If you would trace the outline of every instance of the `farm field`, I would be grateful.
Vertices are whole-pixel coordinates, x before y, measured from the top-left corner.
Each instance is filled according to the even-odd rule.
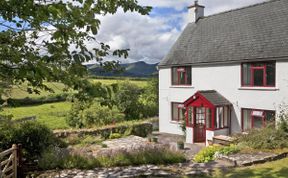
[[[12,86],[12,88],[7,92],[9,92],[8,96],[2,96],[3,99],[9,98],[18,99],[22,99],[27,97],[32,98],[37,98],[44,97],[48,96],[53,95],[64,93],[63,90],[65,87],[62,83],[50,82],[48,83],[46,83],[46,85],[54,90],[54,93],[53,93],[46,91],[41,91],[41,93],[39,94],[34,94],[36,93],[30,94],[26,91],[27,87],[27,83],[26,85],[25,83],[19,86]]]
[[[69,128],[65,121],[66,114],[69,111],[72,104],[69,102],[58,102],[56,103],[45,104],[39,105],[29,106],[11,107],[7,107],[3,108],[3,110],[0,114],[8,115],[12,115],[15,120],[26,117],[35,116],[39,122],[47,126],[52,129],[65,129]],[[39,95],[37,94],[30,94],[25,91],[26,84],[24,84],[19,87],[16,86],[12,87],[9,97],[15,99],[32,98],[34,99],[63,93],[64,85],[60,83],[47,83],[47,85],[53,89],[55,93],[50,93],[46,91],[42,91]],[[140,87],[145,87],[147,81],[124,80],[110,79],[90,79],[91,82],[100,82],[105,85],[110,85],[115,83],[124,82],[129,82],[135,84]],[[3,99],[7,98],[7,96],[2,96]]]
[[[39,105],[35,106],[28,106],[12,108],[4,108],[1,114],[13,115],[13,119],[17,120],[24,117],[35,116],[37,121],[47,126],[52,129],[65,129],[69,128],[65,121],[65,117],[68,111],[70,110],[71,104],[70,102],[58,102],[60,103],[55,103]]]
[[[91,79],[90,81],[94,83],[99,82],[103,83],[102,84],[108,85],[124,82],[129,82],[134,84],[140,87],[145,87],[147,83],[147,81],[133,80],[126,79],[122,80],[124,79],[119,80],[115,79]]]
[[[41,93],[39,94],[34,94],[36,93],[30,94],[26,91],[27,87],[27,84],[23,84],[20,86],[13,86],[10,91],[8,96],[2,96],[3,99],[11,98],[16,99],[22,99],[27,97],[31,98],[35,98],[46,97],[51,95],[55,95],[64,93],[68,93],[67,92],[63,92],[63,90],[65,87],[62,83],[51,82],[47,83],[46,83],[48,87],[51,87],[54,91],[54,93],[46,92],[48,91],[41,91]],[[114,79],[90,79],[90,81],[94,83],[99,82],[100,82],[105,85],[109,85],[114,84],[120,82],[128,82],[135,84],[140,87],[145,87],[145,86],[147,83],[147,81],[143,81],[131,80],[127,79],[118,79],[120,80]],[[72,90],[69,92],[73,92]]]

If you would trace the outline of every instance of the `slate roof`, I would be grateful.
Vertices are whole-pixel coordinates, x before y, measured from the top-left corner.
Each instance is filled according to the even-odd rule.
[[[195,64],[242,61],[263,60],[275,60],[284,58],[288,59],[288,0],[272,0],[263,3],[210,16],[204,17],[195,23],[189,23],[165,58],[160,62],[159,67],[183,65],[184,64]]]
[[[231,105],[230,101],[228,100],[216,91],[214,90],[209,90],[205,91],[198,91],[198,93],[199,93],[208,100],[215,106],[218,106]]]

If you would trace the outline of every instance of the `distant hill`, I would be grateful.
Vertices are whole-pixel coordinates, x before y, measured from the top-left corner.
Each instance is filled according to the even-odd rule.
[[[123,64],[120,64],[123,69],[124,69],[123,72],[117,73],[119,72],[108,72],[104,70],[97,64],[92,64],[86,65],[91,75],[100,76],[116,76],[135,77],[149,77],[157,74],[158,72],[156,66],[159,64],[148,64],[142,61],[139,61],[139,62]]]

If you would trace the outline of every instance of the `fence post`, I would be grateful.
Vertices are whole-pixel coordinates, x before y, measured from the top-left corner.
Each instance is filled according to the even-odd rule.
[[[17,156],[17,145],[15,144],[12,145],[13,153],[12,151],[13,157],[13,166],[12,164],[13,168],[13,172],[14,178],[17,178],[17,163],[18,165]]]
[[[23,167],[22,167],[23,165],[22,160],[23,162],[22,151],[22,144],[18,144],[17,154],[18,160],[18,168],[17,173],[18,173],[17,177],[21,178],[24,177],[23,172]]]

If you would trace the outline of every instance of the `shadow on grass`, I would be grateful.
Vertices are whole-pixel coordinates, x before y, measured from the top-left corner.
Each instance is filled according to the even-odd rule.
[[[288,167],[284,167],[279,169],[275,168],[265,168],[253,169],[249,167],[250,168],[246,168],[234,169],[227,172],[225,171],[216,171],[216,175],[212,176],[218,178],[222,177],[229,178],[248,178],[252,177],[262,178],[286,178],[288,175]]]

